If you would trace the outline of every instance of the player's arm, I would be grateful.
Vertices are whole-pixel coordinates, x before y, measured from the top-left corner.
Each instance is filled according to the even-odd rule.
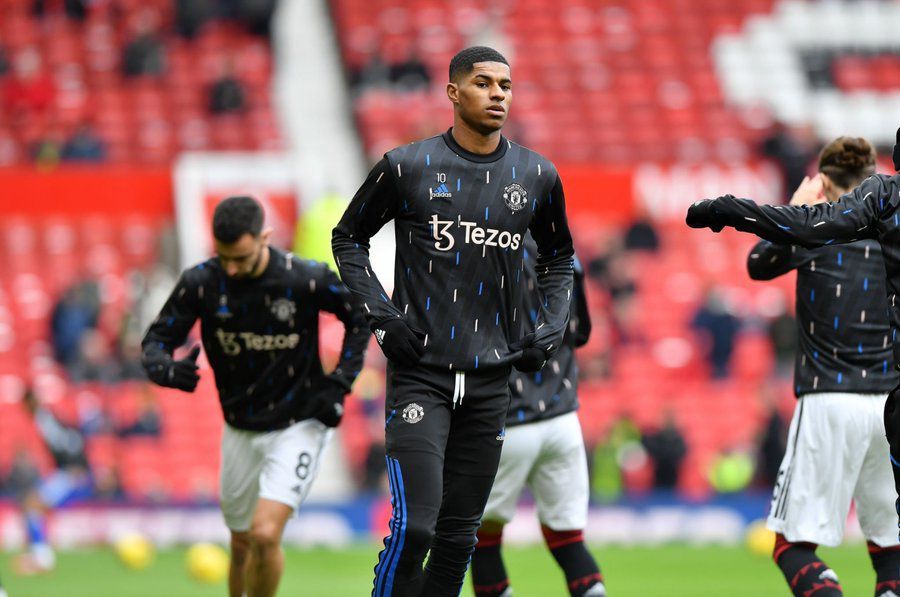
[[[568,323],[573,282],[573,261],[574,251],[565,211],[565,199],[562,184],[558,176],[549,196],[539,201],[530,225],[530,230],[538,248],[535,270],[538,284],[544,301],[535,326],[535,336],[532,345],[542,350],[548,357],[553,355],[560,345]]]
[[[348,393],[362,368],[369,337],[369,331],[362,308],[357,299],[339,279],[333,271],[323,264],[318,268],[315,295],[319,309],[335,314],[344,324],[344,337],[339,361],[330,378],[344,387]]]
[[[750,251],[747,261],[747,270],[751,279],[761,281],[774,279],[806,264],[813,258],[813,251],[794,245],[781,244],[763,240],[757,243]]]
[[[373,329],[383,322],[393,318],[402,318],[402,313],[394,306],[372,268],[369,256],[370,240],[382,227],[396,215],[399,196],[392,169],[387,158],[383,158],[371,171],[363,184],[354,196],[332,235],[332,250],[343,282],[362,302],[365,317]]]
[[[588,342],[592,329],[592,324],[586,294],[584,278],[584,270],[580,261],[576,256],[573,266],[573,295],[569,326],[570,331],[573,335],[574,342],[576,347],[580,347],[584,345]]]
[[[199,346],[194,348],[186,358],[176,361],[172,357],[174,350],[184,343],[199,314],[199,299],[200,283],[194,279],[196,275],[193,270],[187,270],[182,275],[155,321],[151,324],[142,341],[142,364],[150,380],[159,385],[193,392],[199,379],[195,362],[199,352]]]
[[[889,204],[892,188],[884,182],[888,179],[876,175],[867,179],[850,193],[841,197],[837,202],[825,202],[814,205],[792,206],[759,205],[748,199],[740,199],[727,195],[711,200],[702,200],[692,205],[688,211],[686,222],[692,228],[710,228],[717,232],[727,226],[746,232],[750,232],[774,243],[799,245],[812,248],[838,243],[848,243],[864,238],[876,238],[878,221]]]

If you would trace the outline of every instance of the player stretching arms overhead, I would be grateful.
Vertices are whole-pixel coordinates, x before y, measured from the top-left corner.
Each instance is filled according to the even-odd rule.
[[[195,362],[200,347],[195,347],[185,359],[173,360],[172,351],[184,343],[192,326],[199,318],[204,348],[213,369],[225,422],[222,440],[220,488],[222,510],[231,535],[232,556],[228,587],[232,597],[274,595],[284,566],[280,542],[285,523],[305,499],[317,471],[321,451],[341,418],[343,400],[362,365],[368,335],[366,323],[354,298],[325,264],[303,261],[268,245],[271,229],[263,229],[263,208],[251,197],[230,197],[217,205],[212,222],[217,257],[185,270],[159,316],[143,340],[143,363],[152,382],[192,393],[199,379]],[[340,362],[329,376],[323,372],[318,353],[318,312],[333,312],[346,326]]]
[[[528,485],[534,494],[545,540],[554,557],[564,572],[570,594],[577,597],[598,597],[606,594],[598,566],[584,545],[583,530],[586,524],[589,490],[585,448],[577,412],[577,369],[574,349],[588,342],[591,326],[580,263],[576,262],[569,327],[559,351],[540,372],[527,374],[514,372],[510,379],[511,404],[506,422],[507,430],[499,467],[486,507],[472,562],[472,576],[475,594],[479,597],[504,597],[512,594],[500,551],[503,527],[515,514],[516,504],[523,486]],[[527,242],[526,249],[525,291],[522,306],[530,323],[536,318],[543,298],[535,288],[534,250],[533,242]]]
[[[572,243],[567,224],[562,186],[551,161],[500,136],[511,102],[510,70],[506,58],[490,48],[476,47],[461,51],[451,60],[447,93],[454,109],[454,127],[444,134],[388,152],[364,181],[333,234],[333,249],[344,283],[361,296],[368,321],[389,362],[386,405],[386,447],[393,507],[390,533],[375,570],[373,595],[458,596],[475,542],[475,535],[498,465],[509,398],[508,385],[511,365],[535,372],[559,348],[566,328],[572,284]],[[522,338],[521,279],[523,268],[523,235],[530,229],[538,245],[537,278],[545,299],[533,334]],[[389,220],[395,220],[396,246],[394,292],[390,300],[371,268],[368,252],[370,238]],[[430,554],[424,574],[421,565],[429,548]]]
[[[894,419],[897,389],[889,394],[884,407],[884,430],[871,418],[879,409],[874,397],[850,396],[835,393],[883,393],[889,384],[885,378],[900,359],[900,345],[894,336],[900,317],[896,297],[900,284],[900,218],[897,176],[871,175],[860,183],[858,179],[875,170],[871,147],[865,139],[841,138],[822,151],[818,177],[829,200],[812,205],[764,206],[728,195],[696,203],[688,210],[687,224],[696,228],[709,227],[719,232],[726,224],[782,245],[796,244],[809,249],[868,239],[879,240],[884,260],[891,333],[877,313],[862,306],[878,283],[859,272],[843,272],[845,255],[873,274],[880,271],[865,260],[866,243],[827,253],[840,263],[815,260],[816,269],[824,267],[833,272],[833,282],[809,297],[817,312],[805,333],[805,350],[814,347],[798,371],[798,386],[815,394],[801,399],[792,426],[791,439],[779,477],[769,524],[783,535],[776,546],[775,557],[796,594],[840,595],[840,588],[814,553],[814,543],[837,543],[841,529],[831,523],[844,518],[851,494],[857,498],[861,523],[869,541],[878,584],[875,595],[888,595],[900,585],[900,556],[891,511],[884,512],[885,490],[873,460],[900,454],[900,427]],[[890,345],[893,338],[893,359],[875,363],[877,351]],[[799,287],[813,273],[801,271],[798,280],[798,296],[816,289]],[[800,188],[801,195],[815,190],[816,181],[806,181]],[[871,438],[886,432],[890,450]],[[832,341],[825,347],[808,341],[824,342],[823,333]],[[828,311],[828,318],[817,326],[816,317]],[[878,257],[869,243],[869,260]],[[898,487],[898,471],[895,459],[894,478]],[[821,498],[826,490],[833,502]],[[847,441],[847,453],[838,449]],[[846,281],[838,282],[837,276],[847,276]],[[854,332],[843,329],[853,324]],[[773,253],[759,259],[773,259]]]
[[[820,587],[816,595],[840,594],[837,578],[815,555],[817,544],[836,545],[841,541],[851,498],[856,502],[857,512],[875,569],[880,572],[876,596],[900,589],[896,533],[893,524],[894,491],[882,418],[886,394],[898,384],[898,374],[891,365],[890,326],[887,310],[884,269],[880,245],[872,239],[844,245],[831,245],[811,250],[791,245],[761,241],[752,249],[747,263],[751,278],[764,281],[797,270],[796,298],[800,350],[795,361],[795,392],[798,397],[785,456],[778,475],[767,526],[778,533],[774,557],[796,595],[803,595],[814,585]],[[819,155],[819,175],[802,183],[793,196],[791,205],[812,205],[826,200],[833,202],[875,171],[875,151],[864,139],[842,137],[828,144]]]

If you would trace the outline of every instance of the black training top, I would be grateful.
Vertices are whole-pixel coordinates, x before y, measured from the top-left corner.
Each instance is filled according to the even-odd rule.
[[[81,431],[72,426],[64,424],[49,411],[43,408],[38,408],[34,413],[34,423],[51,456],[57,469],[65,469],[71,467],[89,468],[88,462],[85,439]]]
[[[758,280],[769,280],[796,269],[796,307],[799,338],[799,350],[796,356],[794,382],[796,396],[814,392],[883,393],[897,386],[898,375],[891,365],[891,335],[885,285],[885,272],[880,245],[872,239],[844,245],[834,245],[813,249],[761,241],[751,250],[747,265],[751,277]]]
[[[458,145],[450,132],[389,151],[370,173],[334,231],[332,247],[344,283],[362,298],[365,313],[373,329],[390,318],[405,318],[410,326],[425,333],[423,364],[462,371],[507,366],[521,354],[508,346],[521,338],[522,314],[520,310],[524,234],[530,229],[538,245],[537,280],[548,301],[536,325],[536,345],[551,355],[559,348],[566,328],[572,284],[572,242],[567,223],[562,185],[551,161],[502,137],[497,150],[489,155],[472,154]],[[371,268],[368,252],[370,238],[389,220],[395,220],[396,249],[394,291],[390,299]]]
[[[228,278],[216,257],[185,270],[157,319],[150,327],[143,341],[145,363],[170,358],[173,350],[183,344],[196,320],[200,318],[203,346],[214,373],[225,421],[231,426],[245,430],[264,431],[281,429],[301,420],[314,417],[323,404],[319,397],[330,382],[323,371],[319,355],[319,312],[332,312],[344,323],[345,333],[340,360],[330,379],[349,389],[362,367],[368,332],[358,303],[326,264],[304,260],[270,247],[270,259],[265,271],[257,278],[238,280]]]
[[[881,245],[886,275],[887,301],[891,315],[891,340],[893,344],[893,365],[900,363],[900,345],[897,341],[896,332],[900,318],[900,305],[896,299],[900,288],[900,176],[878,175],[870,176],[850,193],[841,197],[837,202],[826,202],[810,206],[781,206],[759,205],[748,199],[738,199],[729,195],[694,204],[689,215],[702,218],[714,227],[731,226],[742,231],[752,232],[769,241],[785,244],[795,244],[808,248],[853,242],[864,239],[876,239]]]
[[[513,370],[510,380],[511,401],[506,426],[513,426],[551,419],[578,409],[577,385],[578,371],[575,356],[575,348],[586,344],[590,335],[591,325],[584,285],[584,272],[577,258],[574,263],[574,291],[571,303],[569,324],[560,349],[538,373],[526,373]],[[536,246],[528,236],[526,246],[526,269],[523,278],[524,289],[522,307],[527,316],[528,331],[532,331],[541,309],[543,298],[536,285],[535,260]]]

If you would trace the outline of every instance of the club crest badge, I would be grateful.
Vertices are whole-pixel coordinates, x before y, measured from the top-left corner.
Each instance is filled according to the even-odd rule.
[[[296,303],[286,298],[280,298],[271,303],[271,312],[280,321],[286,322],[293,318],[293,317],[296,312]]]
[[[402,412],[402,417],[407,423],[412,424],[418,423],[420,421],[424,418],[424,409],[416,403],[411,403],[404,408]]]
[[[505,187],[503,197],[508,208],[513,212],[521,211],[527,204],[527,192],[522,186],[517,183],[513,183]]]

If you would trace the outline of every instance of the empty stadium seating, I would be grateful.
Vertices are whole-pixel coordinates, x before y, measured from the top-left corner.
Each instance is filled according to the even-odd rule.
[[[414,53],[428,67],[434,82],[444,82],[450,58],[459,48],[483,42],[509,48],[514,68],[513,136],[556,160],[625,163],[680,159],[689,149],[692,157],[714,159],[748,155],[758,133],[751,129],[724,102],[711,58],[710,44],[716,34],[737,31],[749,15],[770,12],[773,0],[650,0],[567,0],[550,5],[541,0],[489,4],[443,0],[400,2],[393,0],[332,0],[345,63],[352,72],[364,68],[375,55],[387,62]],[[359,128],[371,156],[375,156],[393,146],[449,127],[449,104],[441,85],[433,85],[428,92],[400,92],[380,88],[360,90],[355,106]]]

